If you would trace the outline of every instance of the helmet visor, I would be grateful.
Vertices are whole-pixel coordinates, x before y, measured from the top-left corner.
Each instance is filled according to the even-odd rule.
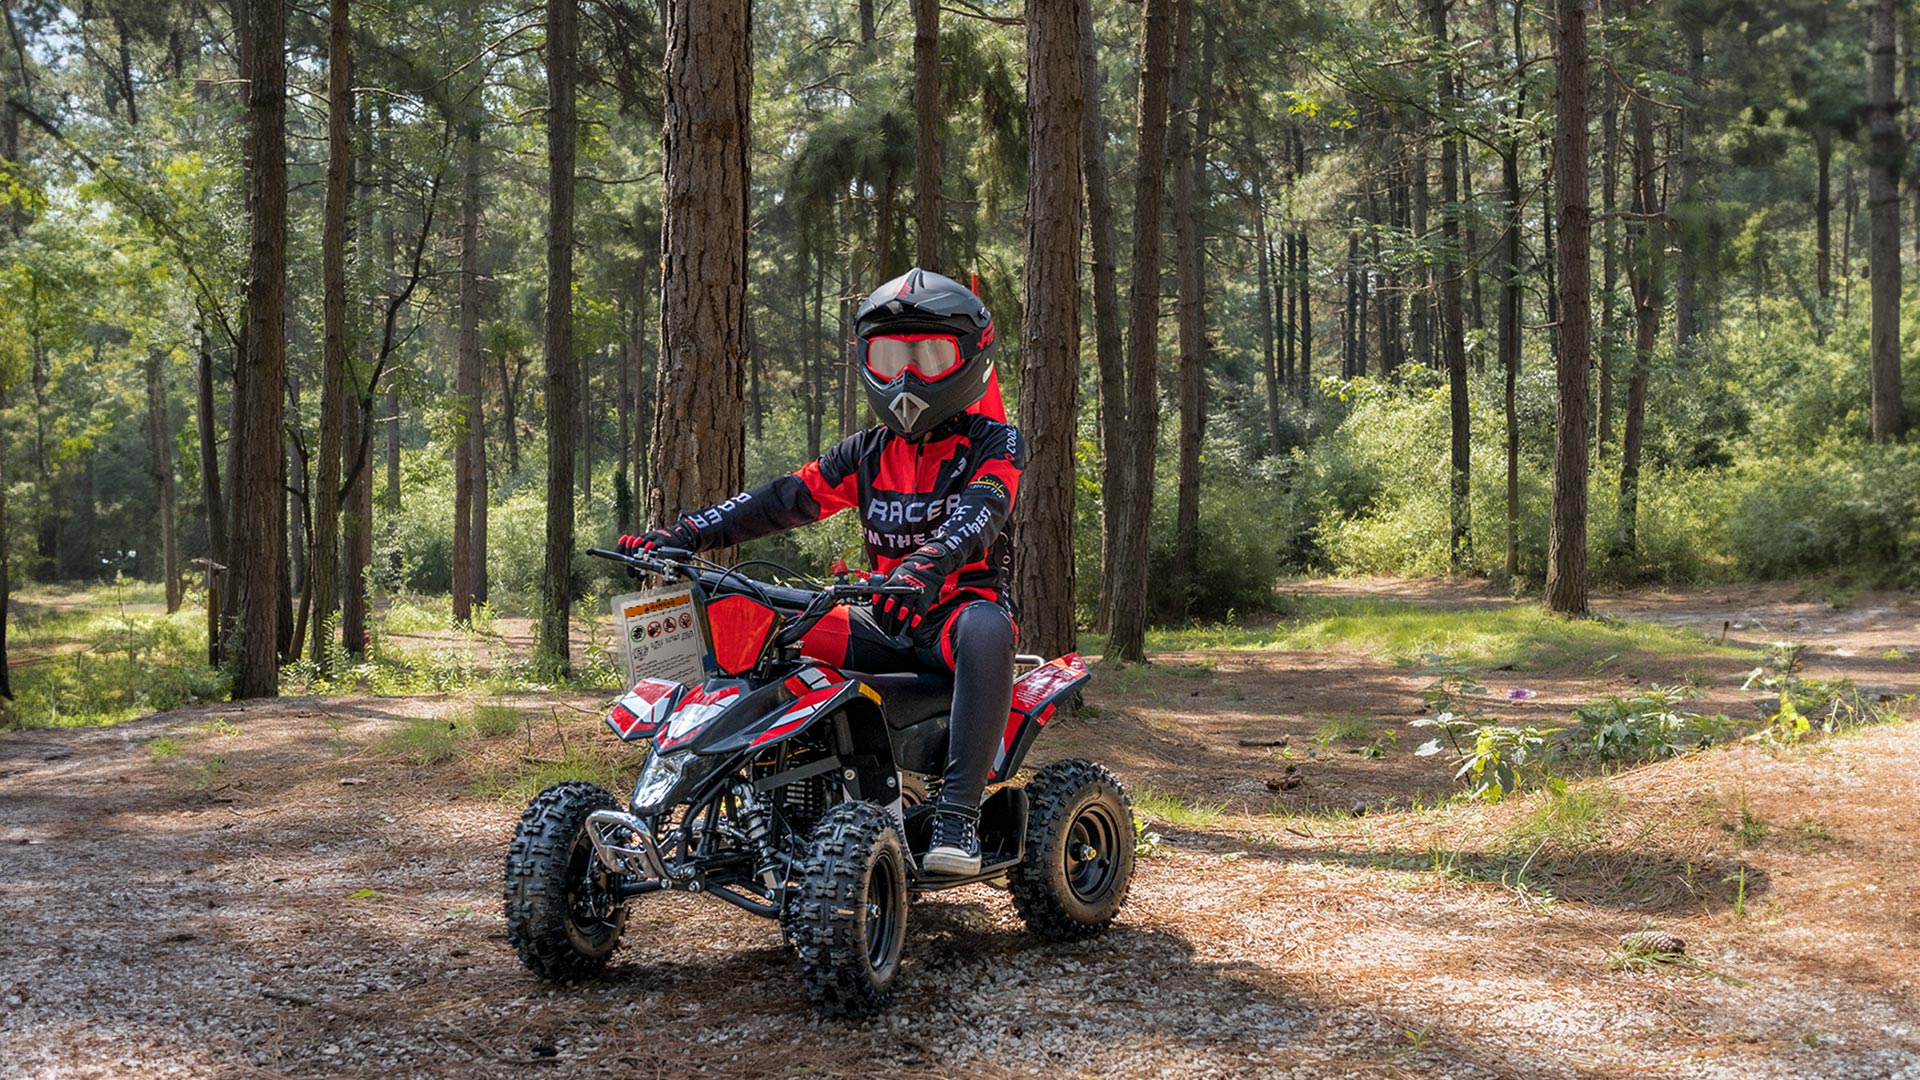
[[[956,369],[961,364],[957,339],[951,335],[889,335],[872,337],[868,343],[867,364],[874,375],[885,382],[890,382],[910,368],[927,381],[938,380]]]

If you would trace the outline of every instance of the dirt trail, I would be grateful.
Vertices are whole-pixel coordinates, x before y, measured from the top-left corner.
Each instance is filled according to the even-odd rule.
[[[606,978],[578,987],[546,987],[521,970],[505,943],[497,898],[499,862],[518,810],[475,794],[468,766],[414,767],[374,752],[373,741],[408,717],[451,713],[458,701],[332,698],[186,710],[107,729],[33,731],[0,739],[0,1077],[1036,1076],[1040,1077],[1639,1077],[1920,1078],[1920,917],[1913,909],[1920,845],[1910,778],[1920,771],[1920,727],[1893,725],[1787,752],[1742,745],[1628,772],[1609,782],[1625,802],[1592,846],[1528,859],[1557,892],[1499,884],[1514,859],[1504,838],[1528,805],[1327,817],[1227,816],[1204,830],[1167,829],[1169,849],[1142,861],[1132,899],[1114,933],[1090,943],[1051,947],[1023,933],[1004,896],[982,886],[915,905],[899,1006],[872,1023],[824,1023],[810,1016],[773,925],[722,905],[676,897],[645,899]],[[1403,674],[1358,657],[1278,655],[1272,668],[1224,666],[1187,679],[1214,711],[1185,731],[1168,721],[1184,702],[1067,721],[1035,748],[1039,760],[1084,750],[1113,762],[1128,782],[1171,777],[1200,788],[1260,775],[1214,768],[1236,755],[1234,724],[1275,724],[1232,686],[1308,697],[1336,674],[1392,705],[1409,700]],[[1647,924],[1675,930],[1716,976],[1607,970],[1613,940]],[[1329,801],[1361,789],[1406,790],[1409,753],[1380,760],[1316,759],[1313,786]],[[598,739],[597,720],[565,720],[569,739]]]

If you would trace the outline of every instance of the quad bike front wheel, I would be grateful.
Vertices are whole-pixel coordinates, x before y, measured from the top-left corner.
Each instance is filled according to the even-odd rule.
[[[793,942],[807,996],[817,1012],[828,1017],[863,1017],[877,1014],[891,1002],[902,956],[908,907],[906,856],[892,817],[883,807],[867,802],[847,802],[833,808],[815,827],[804,864],[800,868],[797,894],[789,902],[784,917],[786,931]]]
[[[505,858],[504,910],[509,939],[523,963],[537,974],[550,979],[577,979],[599,971],[617,945],[627,916],[626,907],[613,896],[611,875],[596,860],[585,820],[593,811],[619,808],[614,795],[585,781],[566,781],[547,788],[527,806]]]
[[[1134,826],[1130,800],[1113,773],[1092,762],[1075,759],[1053,763],[1040,770],[1026,789],[1030,807],[1024,859],[1009,874],[1009,888],[1016,909],[1033,933],[1052,941],[1077,941],[1100,935],[1112,921],[1126,900],[1134,865]]]

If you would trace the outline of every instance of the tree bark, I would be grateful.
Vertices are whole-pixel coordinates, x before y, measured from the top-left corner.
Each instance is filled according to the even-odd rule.
[[[1471,423],[1461,278],[1463,267],[1459,176],[1461,169],[1458,139],[1450,131],[1442,131],[1441,205],[1442,256],[1434,262],[1439,277],[1443,352],[1449,383],[1450,445],[1450,565],[1458,571],[1471,562],[1470,484],[1471,480]],[[1443,50],[1450,40],[1447,15],[1450,0],[1429,0],[1428,13],[1432,38]],[[1443,109],[1451,108],[1455,95],[1455,78],[1451,64],[1443,65],[1438,76],[1437,97]]]
[[[1275,332],[1275,307],[1273,289],[1273,255],[1268,230],[1268,209],[1257,166],[1249,169],[1252,178],[1255,228],[1255,251],[1263,375],[1268,426],[1268,453],[1277,456],[1281,449],[1280,399],[1281,392]]]
[[[365,654],[369,600],[368,572],[372,557],[372,495],[371,450],[373,431],[373,381],[379,348],[362,326],[358,365],[348,369],[346,432],[342,466],[347,478],[343,488],[342,535],[344,557],[340,635],[346,653],[359,657]],[[373,242],[373,201],[369,196],[373,136],[371,102],[363,102],[359,110],[359,130],[353,181],[356,192],[354,242],[358,270],[354,286],[362,293],[369,314],[377,310],[374,295],[379,272]]]
[[[744,379],[747,358],[746,269],[751,71],[748,0],[669,0],[667,28],[662,344],[657,381],[648,520],[661,525],[682,511],[700,508],[738,492],[743,479]]]
[[[570,643],[571,573],[574,543],[573,501],[575,448],[573,444],[578,368],[573,352],[572,302],[576,110],[577,13],[575,0],[547,0],[548,148],[549,186],[545,352],[547,429],[546,533],[537,653],[543,665],[563,675],[571,673]]]
[[[1109,547],[1115,560],[1106,574],[1113,601],[1109,650],[1116,659],[1145,662],[1144,640],[1148,614],[1148,572],[1153,485],[1159,422],[1158,338],[1161,292],[1161,220],[1167,162],[1168,92],[1171,45],[1171,4],[1187,5],[1193,0],[1144,0],[1137,103],[1138,139],[1130,321],[1127,337],[1129,425],[1123,452],[1127,459],[1118,513],[1109,515],[1116,529]]]
[[[1170,107],[1174,116],[1169,155],[1173,164],[1179,360],[1177,386],[1180,426],[1177,448],[1175,535],[1172,569],[1174,613],[1183,615],[1191,609],[1192,584],[1197,570],[1199,539],[1200,456],[1203,437],[1206,353],[1203,269],[1205,240],[1197,207],[1206,198],[1203,192],[1211,59],[1214,46],[1203,25],[1197,29],[1205,40],[1198,51],[1202,60],[1196,71],[1193,61],[1195,3],[1183,2],[1178,9]]]
[[[481,148],[479,124],[471,119],[464,125],[462,207],[459,241],[460,275],[457,316],[457,361],[455,395],[454,472],[454,525],[452,539],[451,610],[454,623],[470,625],[474,598],[474,544],[475,504],[485,502],[475,468],[476,432],[481,430],[479,416],[482,359],[479,335],[478,225],[480,213]]]
[[[942,249],[941,158],[941,89],[939,43],[939,0],[913,0],[914,34],[914,81],[913,102],[916,124],[915,181],[917,262],[920,267],[936,271],[940,268]]]
[[[1503,228],[1500,264],[1501,291],[1498,334],[1499,363],[1504,377],[1503,398],[1506,444],[1506,503],[1505,574],[1511,579],[1519,574],[1519,463],[1520,441],[1515,388],[1521,359],[1521,330],[1522,284],[1520,273],[1522,220],[1519,164],[1520,148],[1519,122],[1526,112],[1524,88],[1517,97],[1510,117],[1513,133],[1501,151]],[[1521,23],[1523,5],[1513,6],[1513,55],[1515,83],[1519,85],[1527,63]]]
[[[1685,72],[1691,101],[1683,104],[1678,124],[1677,175],[1673,201],[1677,208],[1690,209],[1698,177],[1698,131],[1703,93],[1704,43],[1698,23],[1691,23],[1686,32]],[[1681,355],[1689,354],[1697,331],[1696,299],[1697,265],[1695,237],[1683,234],[1678,245],[1675,269],[1675,348]]]
[[[318,458],[312,499],[313,525],[309,563],[312,600],[310,658],[324,676],[328,673],[328,634],[340,591],[340,490],[342,477],[348,349],[346,261],[352,154],[349,135],[353,111],[350,0],[330,0],[328,30],[328,159],[325,176],[322,248],[323,310],[323,357]]]
[[[1022,373],[1019,421],[1030,450],[1013,519],[1019,554],[1015,567],[1023,640],[1029,648],[1051,656],[1076,651],[1074,525],[1077,482],[1074,451],[1079,411],[1079,325],[1085,92],[1082,40],[1088,0],[1029,0],[1026,10],[1027,58],[1028,179],[1021,340]]]
[[[1555,613],[1582,616],[1588,613],[1588,572],[1586,555],[1590,331],[1590,208],[1588,202],[1588,37],[1586,0],[1554,0],[1557,110],[1554,144],[1555,164],[1560,180],[1556,210],[1562,238],[1558,256],[1557,389],[1553,495],[1548,544],[1546,604]]]
[[[277,696],[281,619],[280,588],[286,553],[281,436],[284,414],[287,212],[285,7],[277,3],[245,4],[241,51],[245,79],[248,200],[251,220],[245,344],[237,370],[233,431],[235,440],[234,515],[236,523],[229,580],[232,594],[223,635],[230,644],[224,651],[233,672],[232,694],[235,699]]]
[[[1096,47],[1090,0],[1081,0],[1082,10],[1078,17],[1084,90],[1080,137],[1091,266],[1091,287],[1099,397],[1099,433],[1101,442],[1102,568],[1115,567],[1114,545],[1120,526],[1121,494],[1125,487],[1129,459],[1118,449],[1125,444],[1128,421],[1126,374],[1117,285],[1117,250],[1105,147],[1107,134],[1102,112],[1103,84]],[[1103,630],[1111,627],[1113,590],[1101,589],[1095,623]]]
[[[196,413],[202,493],[208,537],[208,557],[213,564],[204,578],[208,588],[207,615],[208,664],[218,666],[221,662],[221,614],[223,596],[227,588],[228,550],[227,512],[221,489],[218,443],[215,421],[216,408],[212,351],[203,315],[195,328],[198,346]]]
[[[1648,379],[1657,343],[1664,288],[1663,273],[1665,239],[1663,226],[1652,218],[1660,209],[1651,98],[1643,92],[1636,93],[1630,109],[1633,127],[1635,175],[1634,212],[1640,216],[1630,234],[1632,265],[1630,276],[1636,319],[1634,360],[1629,379],[1621,447],[1620,496],[1618,550],[1631,556],[1637,545],[1637,507]],[[1562,237],[1563,247],[1571,241]]]
[[[1618,79],[1610,72],[1603,72],[1600,80],[1604,91],[1601,100],[1602,142],[1601,152],[1602,234],[1601,238],[1602,270],[1600,331],[1596,352],[1596,364],[1599,376],[1595,454],[1600,455],[1613,442],[1615,402],[1614,376],[1617,369],[1618,346],[1620,338],[1616,310],[1619,262],[1619,225],[1615,213],[1620,151]],[[1604,25],[1608,18],[1608,0],[1601,0],[1599,11]],[[1615,32],[1609,29],[1602,32],[1607,46],[1612,46]]]
[[[1832,292],[1831,218],[1832,206],[1830,177],[1833,141],[1832,133],[1825,129],[1816,129],[1813,133],[1816,161],[1815,227],[1816,249],[1816,287],[1819,298],[1823,301],[1830,300]],[[1824,337],[1825,313],[1819,317],[1816,333]]]
[[[167,614],[178,612],[181,602],[181,578],[178,557],[176,511],[176,492],[172,448],[172,435],[167,398],[165,372],[167,353],[156,345],[149,345],[146,363],[147,417],[149,460],[149,471],[155,486],[164,578],[164,591]]]
[[[1869,210],[1871,225],[1870,268],[1870,390],[1871,434],[1874,441],[1889,442],[1902,438],[1905,431],[1901,378],[1899,309],[1901,288],[1899,183],[1905,149],[1894,116],[1895,17],[1898,6],[1894,0],[1874,0],[1870,15],[1868,98],[1869,156]]]
[[[0,383],[0,701],[7,703],[0,706],[0,719],[11,713],[12,726],[19,728],[22,721],[11,705],[14,698],[10,680],[10,662],[7,643],[7,631],[9,623],[11,579],[11,541],[7,508],[7,489],[9,481],[6,465],[10,450],[10,441],[7,437],[8,404],[5,385]]]
[[[1312,285],[1309,240],[1305,223],[1297,223],[1295,238],[1295,297],[1298,307],[1295,323],[1298,335],[1297,368],[1300,398],[1304,404],[1312,388],[1311,355],[1313,340],[1313,323],[1311,305]],[[1294,176],[1304,178],[1307,174],[1308,159],[1304,134],[1295,139]]]

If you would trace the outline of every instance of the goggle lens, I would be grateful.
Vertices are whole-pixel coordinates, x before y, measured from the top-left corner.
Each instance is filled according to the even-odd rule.
[[[959,365],[960,357],[957,338],[945,335],[877,336],[868,341],[868,365],[875,375],[885,381],[891,381],[910,368],[927,380],[937,379],[947,374]]]

